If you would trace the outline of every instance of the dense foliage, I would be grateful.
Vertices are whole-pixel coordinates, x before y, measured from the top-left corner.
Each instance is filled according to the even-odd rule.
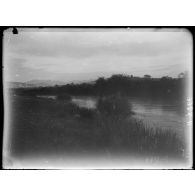
[[[62,86],[47,87],[31,88],[24,88],[14,89],[14,93],[26,95],[59,95],[65,93],[71,95],[88,95],[103,96],[107,96],[120,93],[121,95],[134,96],[154,97],[173,98],[182,98],[186,92],[184,92],[185,86],[185,78],[172,78],[168,77],[156,78],[144,77],[144,78],[122,75],[114,75],[107,79],[102,77],[98,79],[93,83],[69,84]]]

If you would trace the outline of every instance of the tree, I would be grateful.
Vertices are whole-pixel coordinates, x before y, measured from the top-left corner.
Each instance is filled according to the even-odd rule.
[[[185,74],[183,72],[179,74],[178,77],[179,78],[184,78]]]
[[[96,85],[99,86],[100,86],[104,85],[106,81],[105,81],[104,77],[99,77],[96,81]]]
[[[97,91],[99,94],[100,95],[102,95],[105,88],[106,82],[107,81],[103,78],[105,77],[101,77],[97,79],[95,83]]]
[[[152,77],[149,75],[144,75],[144,78],[150,79]]]
[[[169,80],[173,78],[168,76],[164,76],[160,79],[165,80]]]

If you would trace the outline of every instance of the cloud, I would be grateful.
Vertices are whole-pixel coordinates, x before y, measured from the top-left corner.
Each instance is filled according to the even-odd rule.
[[[179,33],[164,33],[160,32],[156,33],[152,32],[148,33],[128,33],[114,32],[110,33],[106,32],[67,32],[61,33],[53,32],[49,33],[41,32],[26,32],[20,34],[16,36],[11,36],[9,44],[10,44],[10,52],[17,53],[22,55],[37,56],[49,56],[58,57],[62,56],[76,58],[83,58],[95,56],[108,55],[113,56],[111,55],[145,56],[149,56],[160,55],[165,52],[169,53],[175,50],[181,50],[185,49],[186,41],[187,39]]]
[[[153,75],[159,75],[163,74],[176,75],[178,71],[180,71],[184,69],[192,63],[191,57],[192,43],[188,33],[184,32],[101,32],[39,32],[21,32],[17,35],[13,35],[10,33],[5,34],[4,45],[4,64],[11,69],[20,75],[25,74],[31,75],[27,72],[32,72],[34,75],[40,72],[38,75],[42,74],[48,77],[52,77],[52,75],[67,73],[73,74],[97,72],[123,72],[142,75],[146,73]]]

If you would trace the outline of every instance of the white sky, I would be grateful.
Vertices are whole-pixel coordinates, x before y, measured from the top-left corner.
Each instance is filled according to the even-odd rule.
[[[36,79],[47,80],[57,80],[69,82],[76,80],[86,80],[95,79],[100,76],[109,76],[113,74],[122,73],[137,76],[142,76],[149,73],[152,77],[159,77],[166,76],[177,77],[178,74],[185,71],[191,70],[192,66],[192,39],[191,34],[183,29],[165,30],[143,30],[107,29],[64,29],[18,29],[20,33],[16,35],[12,34],[12,28],[4,32],[4,43],[3,54],[4,76],[5,80],[14,81],[27,81]]]

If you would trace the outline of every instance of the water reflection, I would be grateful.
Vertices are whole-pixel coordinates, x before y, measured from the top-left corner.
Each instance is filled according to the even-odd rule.
[[[159,127],[162,128],[175,130],[178,132],[180,132],[184,130],[186,126],[186,116],[184,113],[180,112],[180,107],[179,103],[175,102],[160,100],[153,100],[141,98],[134,98],[130,97],[129,101],[132,105],[133,112],[135,113],[134,117],[143,121],[146,126],[149,126],[155,128]],[[75,104],[80,107],[91,109],[95,109],[96,107],[97,102],[97,98],[93,97],[83,97],[73,96],[71,101]],[[56,96],[46,96],[41,95],[43,96],[36,96],[40,98],[45,98],[56,99]]]
[[[96,107],[97,99],[89,97],[72,97],[72,102],[79,106],[80,107],[82,107],[90,109],[95,109]]]
[[[181,106],[177,104],[178,103],[163,101],[157,101],[135,98],[129,98],[129,101],[132,105],[133,112],[135,113],[134,117],[143,121],[145,125],[151,127],[156,128],[160,127],[160,128],[176,130],[178,132],[180,132],[184,130],[186,123],[186,118],[184,114],[185,113],[181,113],[179,107]],[[96,107],[97,102],[97,98],[81,97],[74,97],[71,101],[79,106],[91,109],[95,109]]]
[[[47,98],[52,99],[56,99],[56,96],[54,95],[38,95],[35,97],[42,98]]]

